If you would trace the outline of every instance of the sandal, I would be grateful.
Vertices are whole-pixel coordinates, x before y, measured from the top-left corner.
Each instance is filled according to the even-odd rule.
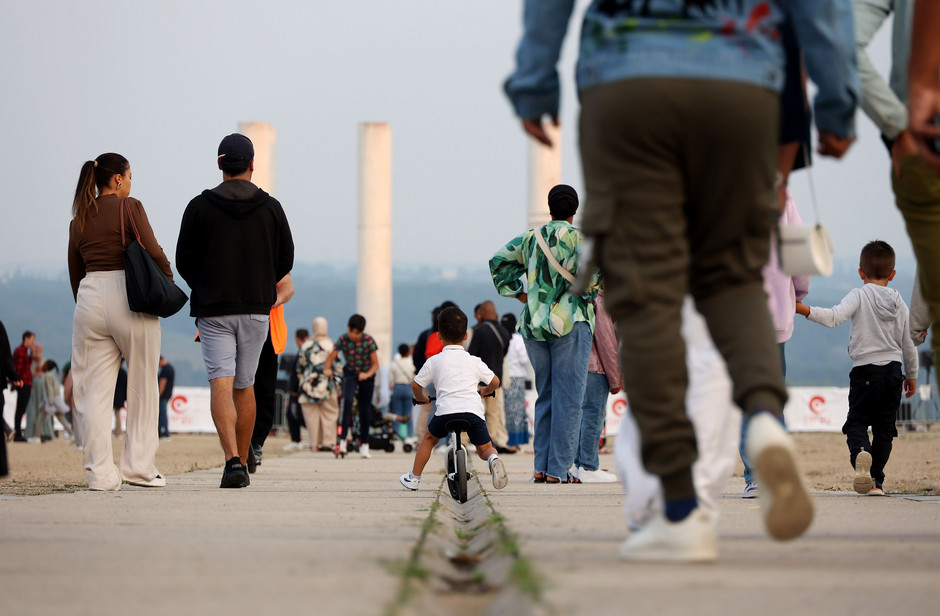
[[[548,476],[546,475],[545,479],[545,483],[549,484],[553,484],[568,483],[569,479],[568,478],[562,479],[556,477]]]
[[[533,482],[536,483],[544,483],[546,482],[546,478],[544,473],[535,472],[533,475]]]

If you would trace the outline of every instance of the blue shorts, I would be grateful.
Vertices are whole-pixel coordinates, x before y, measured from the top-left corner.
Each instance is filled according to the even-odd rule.
[[[471,443],[476,446],[480,446],[489,443],[491,440],[485,421],[477,415],[472,413],[465,412],[450,414],[433,416],[428,425],[428,432],[437,439],[441,439],[447,436],[448,432],[445,427],[448,421],[458,419],[466,421],[471,425],[467,433]]]

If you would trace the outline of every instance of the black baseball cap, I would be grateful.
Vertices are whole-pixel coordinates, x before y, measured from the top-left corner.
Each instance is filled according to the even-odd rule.
[[[239,133],[232,133],[222,139],[218,149],[218,159],[225,157],[226,162],[245,162],[253,160],[254,154],[254,150],[253,145],[249,138]]]

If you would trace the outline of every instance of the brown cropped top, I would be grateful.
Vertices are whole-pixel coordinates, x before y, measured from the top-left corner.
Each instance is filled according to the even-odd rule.
[[[117,195],[109,194],[96,199],[98,206],[97,213],[94,209],[90,211],[83,230],[79,231],[78,226],[73,218],[69,231],[68,264],[73,296],[77,298],[79,284],[88,272],[124,270],[123,254],[125,245],[135,238],[134,231],[126,217],[131,215],[140,235],[140,240],[142,245],[165,274],[172,279],[172,271],[168,260],[162,248],[157,242],[143,206],[137,199],[128,198],[124,224],[124,244],[122,244],[120,210],[121,200]]]

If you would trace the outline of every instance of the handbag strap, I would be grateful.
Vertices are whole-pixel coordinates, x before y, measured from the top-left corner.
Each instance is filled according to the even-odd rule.
[[[141,243],[140,236],[135,223],[126,205],[127,201],[127,197],[121,200],[121,213],[120,211],[121,224],[122,246],[126,246],[125,240],[124,219],[125,211],[127,212],[127,216],[130,221],[131,227],[139,244]]]
[[[550,250],[549,246],[543,237],[541,231],[547,226],[543,226],[535,230],[534,235],[539,246],[546,258],[555,270],[571,284],[575,283],[575,276],[568,270],[562,267]]]

